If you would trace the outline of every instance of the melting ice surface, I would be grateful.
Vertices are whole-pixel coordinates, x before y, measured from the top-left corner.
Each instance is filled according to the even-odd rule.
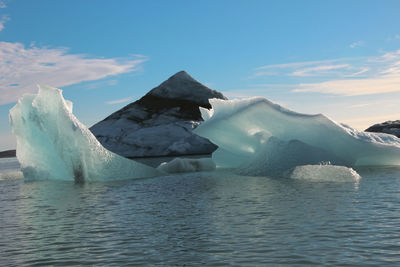
[[[237,168],[238,173],[244,175],[280,175],[299,166],[306,165],[316,165],[312,168],[299,169],[294,173],[299,173],[299,170],[312,170],[322,174],[340,174],[344,167],[325,165],[318,165],[322,162],[329,162],[334,165],[341,165],[349,167],[368,165],[400,165],[400,141],[397,137],[385,134],[361,132],[344,125],[339,124],[320,114],[316,115],[309,115],[297,113],[286,109],[263,98],[252,98],[243,100],[232,100],[226,101],[215,99],[210,100],[212,110],[201,109],[204,121],[199,127],[195,129],[195,133],[210,140],[219,146],[212,156],[218,167]],[[351,168],[346,171],[351,173]]]
[[[72,113],[72,102],[68,101],[63,98],[61,90],[45,86],[39,86],[39,94],[24,95],[10,111],[10,120],[13,131],[17,139],[17,155],[25,179],[53,179],[83,181],[89,181],[98,180],[102,181],[122,179],[158,176],[159,172],[155,169],[117,155],[105,149],[92,134]]]

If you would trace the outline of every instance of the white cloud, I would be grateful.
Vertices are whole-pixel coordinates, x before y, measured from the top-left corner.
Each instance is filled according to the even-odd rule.
[[[366,67],[362,67],[360,70],[350,74],[346,75],[346,77],[353,77],[360,76],[360,75],[365,73],[371,70],[369,69],[371,68]]]
[[[8,22],[10,20],[9,16],[5,15],[3,15],[0,20],[0,31],[1,31],[3,30],[5,26],[4,26],[6,22]]]
[[[115,100],[109,101],[105,103],[111,105],[115,104],[119,104],[129,102],[133,100],[133,98],[132,97],[128,97],[126,98]]]
[[[334,59],[332,60],[323,60],[313,61],[297,62],[289,63],[277,64],[267,65],[256,68],[256,70],[276,69],[280,69],[293,68],[302,67],[312,65],[327,64],[339,61],[344,59]]]
[[[0,42],[0,105],[16,101],[22,94],[36,92],[36,84],[44,84],[56,87],[62,87],[86,81],[91,81],[101,79],[112,75],[116,75],[137,70],[140,65],[147,59],[143,57],[139,57],[129,60],[124,60],[112,58],[107,59],[103,58],[91,58],[86,55],[80,54],[68,54],[67,48],[49,48],[32,46],[26,49],[22,43]]]
[[[347,64],[338,64],[336,65],[318,65],[318,66],[301,69],[295,71],[290,75],[294,76],[298,76],[303,77],[308,76],[312,76],[324,74],[329,74],[331,70],[345,69],[349,69],[351,65]]]
[[[376,78],[358,79],[353,79],[333,80],[324,82],[316,83],[311,83],[301,84],[291,91],[296,93],[303,92],[314,92],[327,94],[342,95],[346,96],[365,95],[394,92],[400,91],[400,77],[396,76],[384,76]]]
[[[7,6],[4,0],[0,0],[0,9],[6,8]]]
[[[379,56],[358,58],[344,58],[328,60],[299,62],[280,64],[268,65],[257,68],[252,77],[260,79],[262,76],[275,74],[279,77],[297,77],[296,83],[290,85],[290,91],[298,93],[306,93],[310,92],[345,96],[366,95],[395,92],[400,91],[400,49],[395,51],[385,53]]]
[[[361,71],[354,74],[367,73],[371,73],[363,78],[353,78],[343,79],[346,77],[353,77],[351,76],[345,76],[338,79],[332,79],[325,81],[314,83],[307,83],[299,84],[292,92],[314,92],[327,94],[342,95],[347,96],[366,95],[395,92],[400,91],[400,50],[387,53],[379,57],[367,58],[364,63],[369,65],[368,67],[364,67]]]
[[[394,35],[389,37],[385,40],[388,41],[399,40],[400,38],[400,34],[396,34]]]
[[[357,41],[352,43],[348,46],[353,49],[354,48],[360,47],[364,45],[364,42],[360,41]]]
[[[321,60],[315,61],[295,62],[291,63],[277,64],[267,65],[256,68],[255,73],[249,77],[252,78],[259,78],[265,76],[277,76],[281,75],[288,76],[296,76],[300,77],[309,76],[318,76],[322,75],[324,76],[337,73],[337,70],[341,70],[343,74],[349,75],[355,71],[360,71],[357,69],[355,69],[347,63],[358,59],[350,58],[338,58],[340,59]]]

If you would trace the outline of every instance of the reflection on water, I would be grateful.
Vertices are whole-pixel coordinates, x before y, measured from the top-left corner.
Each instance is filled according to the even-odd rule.
[[[97,264],[120,266],[124,264],[178,266],[195,264],[208,266],[234,264],[241,266],[271,264],[368,264],[394,264],[400,260],[400,171],[383,169],[378,171],[360,170],[362,178],[358,185],[353,183],[323,183],[261,177],[243,177],[224,172],[173,175],[150,179],[108,183],[75,184],[66,182],[25,182],[21,180],[0,181],[0,264],[6,266],[50,264],[54,265]]]

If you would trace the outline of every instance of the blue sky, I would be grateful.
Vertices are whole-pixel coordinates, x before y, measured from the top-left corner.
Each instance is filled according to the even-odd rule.
[[[0,150],[15,148],[15,144],[8,123],[8,111],[22,94],[36,92],[36,83],[63,88],[65,98],[74,102],[74,114],[84,123],[89,126],[144,94],[178,71],[185,70],[195,78],[213,89],[221,91],[230,98],[263,96],[296,111],[308,113],[322,113],[337,121],[362,129],[374,123],[387,120],[400,119],[400,1],[255,1],[222,1],[88,1],[0,0]]]

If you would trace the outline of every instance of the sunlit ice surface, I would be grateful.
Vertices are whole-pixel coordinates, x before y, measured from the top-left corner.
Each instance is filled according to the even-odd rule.
[[[400,164],[400,139],[392,135],[385,134],[361,132],[333,121],[321,114],[313,115],[302,114],[288,110],[263,98],[257,98],[239,100],[227,100],[211,99],[212,110],[201,109],[202,115],[205,121],[195,129],[195,133],[210,140],[219,147],[213,154],[213,158],[218,167],[235,168],[240,175],[282,175],[298,166],[307,165],[336,165],[348,167],[367,166],[391,166]]]

